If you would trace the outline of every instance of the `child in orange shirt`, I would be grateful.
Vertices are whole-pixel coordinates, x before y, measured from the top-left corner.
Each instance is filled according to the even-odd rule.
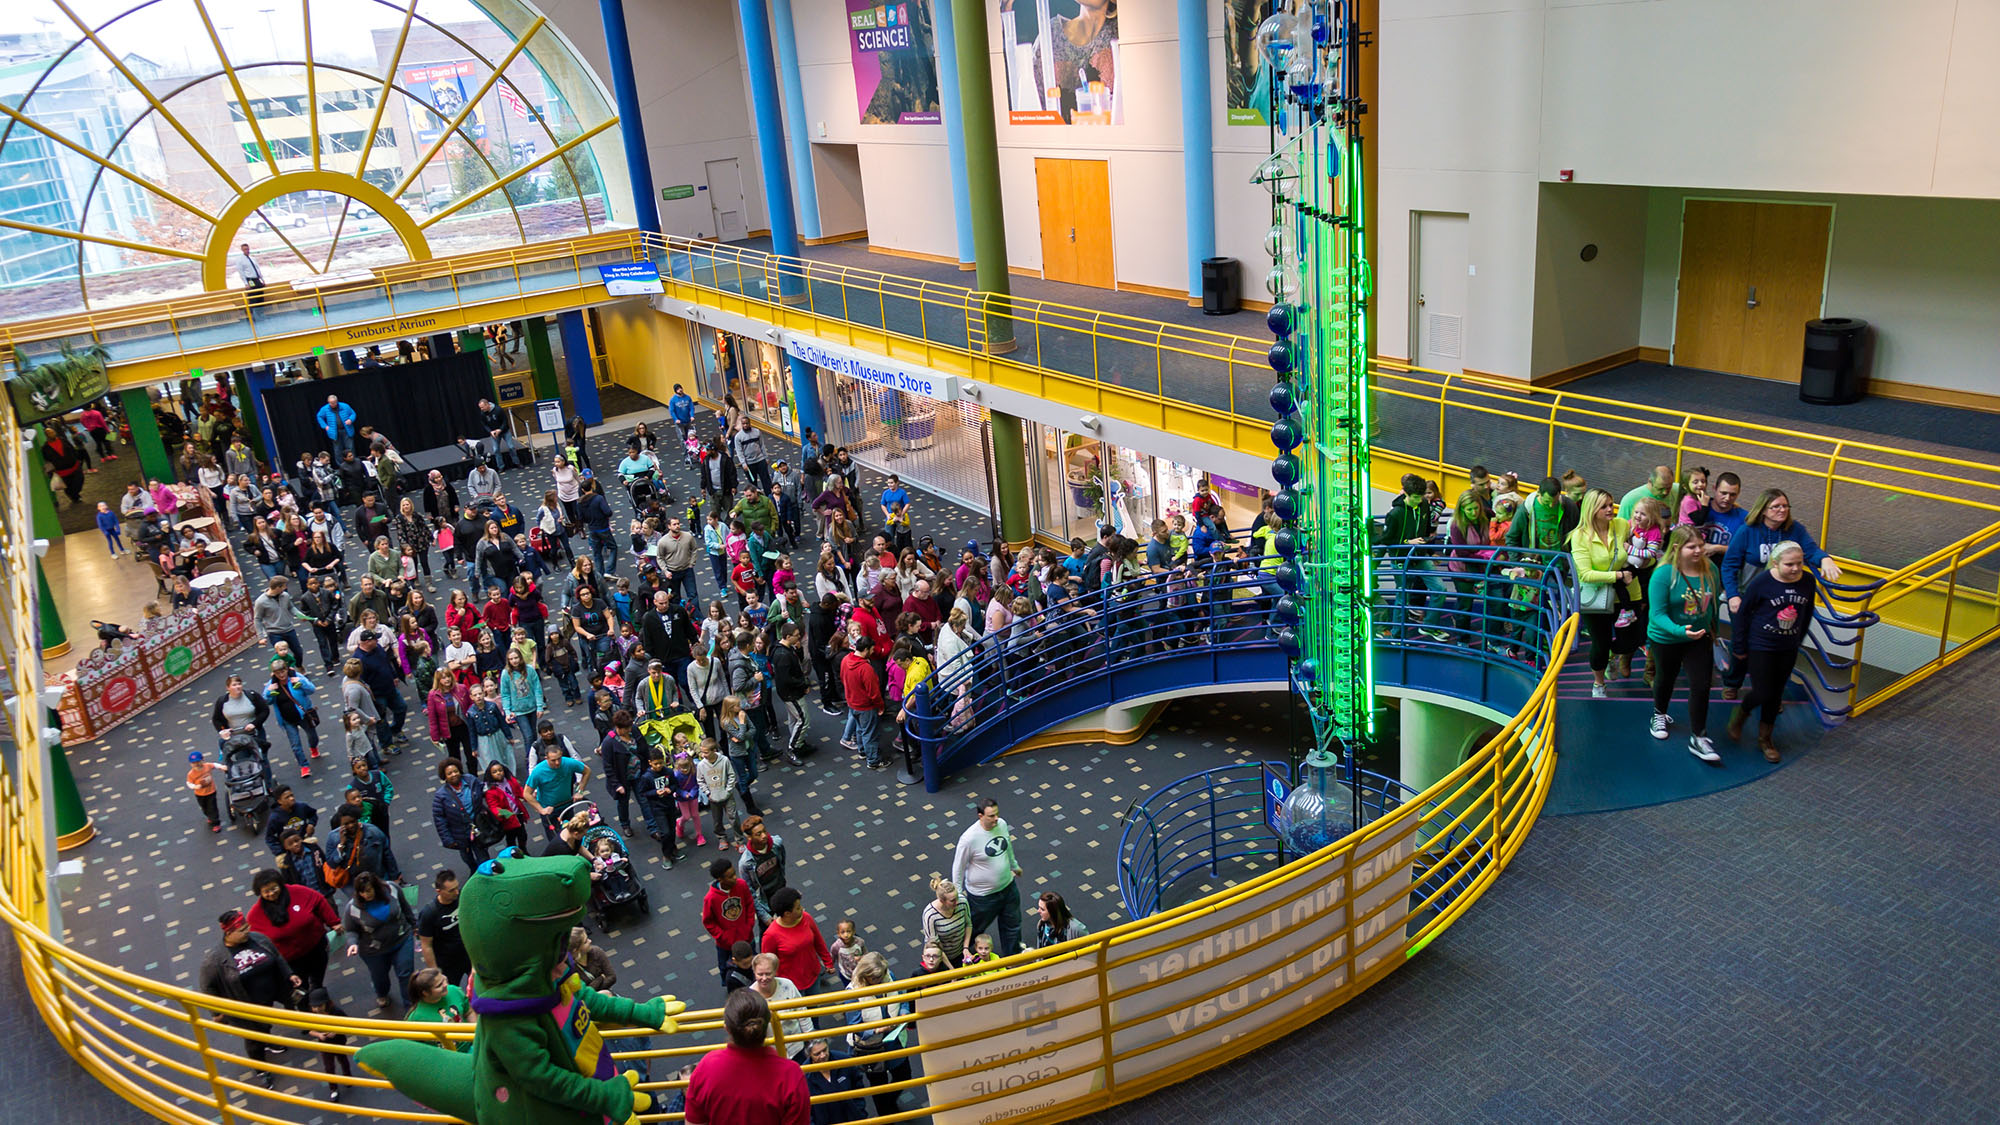
[[[187,787],[193,791],[212,832],[221,832],[220,817],[217,799],[217,788],[214,772],[227,770],[224,764],[206,762],[202,753],[198,751],[189,753],[188,760],[190,764],[186,779]]]

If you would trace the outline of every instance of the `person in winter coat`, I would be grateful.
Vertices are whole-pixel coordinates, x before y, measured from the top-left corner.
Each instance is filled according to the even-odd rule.
[[[253,874],[251,887],[258,900],[247,912],[252,931],[269,938],[308,990],[323,986],[328,964],[328,932],[341,926],[336,910],[319,892],[304,886],[288,886],[279,870],[267,868]]]
[[[528,840],[528,826],[531,807],[523,783],[516,779],[505,764],[495,760],[482,770],[483,797],[488,811],[503,834],[504,844],[525,850]]]
[[[221,914],[222,943],[205,954],[199,971],[198,988],[206,994],[250,1005],[280,1007],[288,1002],[293,991],[304,983],[268,936],[254,932],[246,912],[235,908]],[[244,1038],[245,1054],[257,1065],[264,1063],[269,1046],[257,1038]],[[225,1022],[255,1033],[269,1034],[272,1026],[267,1022],[231,1016]],[[257,1077],[268,1089],[273,1085],[273,1076],[260,1070]]]
[[[811,687],[812,673],[809,659],[806,653],[804,633],[800,623],[788,621],[778,629],[778,643],[771,652],[772,688],[786,727],[785,735],[781,744],[788,761],[798,764],[800,752],[806,749],[809,721],[802,701]]]
[[[738,826],[743,814],[737,783],[737,775],[734,765],[720,752],[715,739],[703,739],[693,767],[701,792],[711,812],[720,851],[731,851],[733,841],[740,833]]]
[[[279,853],[277,859],[278,870],[288,885],[302,886],[313,890],[331,901],[335,891],[325,880],[325,854],[316,841],[297,832],[286,832],[281,836]]]
[[[275,660],[270,664],[271,674],[263,694],[277,716],[281,730],[285,735],[300,769],[301,778],[311,777],[308,750],[311,758],[319,757],[319,737],[312,697],[317,687],[301,673],[282,660]]]
[[[603,769],[604,785],[617,806],[619,826],[628,837],[633,831],[630,821],[630,809],[642,768],[639,753],[641,739],[634,727],[633,715],[629,710],[619,709],[613,713],[611,731],[600,743],[597,750]]]
[[[351,935],[347,951],[348,957],[360,956],[376,989],[378,1011],[390,1009],[390,987],[392,975],[402,1007],[410,1004],[409,980],[414,968],[415,931],[416,921],[414,913],[400,892],[370,871],[355,877],[354,894],[342,915],[342,927]]]
[[[854,640],[854,648],[841,661],[840,674],[847,711],[846,725],[840,744],[850,750],[862,750],[867,768],[876,769],[883,765],[876,734],[876,725],[883,702],[880,678],[869,657],[874,647],[874,640],[869,634],[863,633]]]
[[[368,822],[360,806],[344,804],[333,813],[328,864],[337,871],[344,873],[344,885],[350,886],[364,872],[388,879],[400,878],[400,868],[396,862],[387,837],[374,825]]]
[[[467,866],[468,879],[490,856],[487,846],[480,841],[476,827],[477,814],[485,808],[485,785],[477,776],[467,776],[460,762],[448,758],[436,768],[440,784],[434,792],[431,810],[433,825],[441,845],[458,853]]]
[[[768,923],[774,914],[770,904],[774,895],[787,886],[785,874],[786,847],[782,838],[768,831],[761,816],[752,815],[741,822],[746,844],[736,858],[737,874],[750,886],[760,923]]]
[[[265,830],[265,840],[271,853],[277,857],[284,852],[282,842],[285,835],[295,833],[303,837],[310,837],[318,824],[319,814],[315,807],[298,800],[291,786],[280,785],[274,790],[272,807]]]

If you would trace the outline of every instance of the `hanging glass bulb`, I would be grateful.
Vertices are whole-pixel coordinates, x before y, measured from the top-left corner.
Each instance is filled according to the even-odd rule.
[[[1275,264],[1265,277],[1265,288],[1275,302],[1290,303],[1299,291],[1299,268],[1296,260],[1287,260]]]
[[[1276,261],[1288,261],[1296,258],[1296,234],[1292,223],[1286,222],[1276,224],[1267,231],[1264,244],[1266,253]]]
[[[1281,807],[1287,846],[1295,853],[1308,855],[1352,832],[1355,823],[1352,796],[1342,779],[1339,759],[1327,749],[1317,748],[1309,753],[1302,764],[1299,784],[1286,797]]]
[[[1290,146],[1270,155],[1256,168],[1251,178],[1252,182],[1263,186],[1275,197],[1281,199],[1295,198],[1296,187],[1301,174],[1300,163],[1296,152]]]
[[[1279,11],[1262,21],[1256,31],[1254,43],[1259,57],[1265,59],[1277,70],[1282,70],[1286,62],[1286,58],[1295,46],[1298,36],[1298,18],[1288,11]]]

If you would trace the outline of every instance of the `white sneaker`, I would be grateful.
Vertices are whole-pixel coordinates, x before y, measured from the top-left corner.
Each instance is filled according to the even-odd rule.
[[[1593,682],[1591,693],[1592,699],[1604,699],[1608,698],[1608,693],[1605,684],[1601,683]]]
[[[1702,734],[1689,737],[1688,748],[1690,753],[1699,759],[1712,765],[1721,765],[1720,756],[1710,739]]]
[[[1668,715],[1655,711],[1650,718],[1650,732],[1653,739],[1664,740],[1668,738],[1668,729],[1670,725],[1670,719]]]

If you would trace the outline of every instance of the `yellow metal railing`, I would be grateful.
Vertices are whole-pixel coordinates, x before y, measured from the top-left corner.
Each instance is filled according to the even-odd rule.
[[[1874,611],[1886,621],[1907,622],[1913,615],[1904,607],[1924,602],[1922,618],[1932,626],[1916,633],[1922,640],[1921,662],[1910,668],[1908,658],[1895,661],[1907,669],[1886,682],[1875,676],[1856,676],[1848,695],[1855,716],[1885,703],[2000,636],[2000,589],[1995,589],[1994,567],[1978,565],[2000,551],[2000,523],[1995,523],[1883,577],[1861,609]],[[1871,633],[1865,630],[1855,643],[1854,660],[1862,664]],[[1875,634],[1878,653],[1891,643],[1886,636]],[[1904,648],[1903,637],[1893,642]],[[1928,645],[1934,636],[1934,652]]]
[[[1336,1008],[1414,956],[1476,901],[1517,853],[1542,808],[1555,770],[1555,680],[1576,638],[1574,618],[1556,636],[1548,671],[1521,712],[1465,763],[1417,798],[1321,851],[1191,904],[1049,949],[1020,954],[986,975],[962,971],[813,998],[780,1008],[784,1017],[827,1017],[834,1025],[813,1039],[905,1023],[903,1016],[844,1026],[846,1015],[887,1001],[913,1002],[920,1043],[884,1055],[921,1060],[921,1077],[817,1099],[824,1102],[921,1089],[929,1105],[867,1121],[890,1122],[973,1107],[986,1119],[1052,1122],[1117,1104],[1221,1064]],[[380,1109],[289,1092],[332,1085],[381,1088],[384,1082],[248,1058],[236,1045],[244,1038],[346,1054],[358,1047],[308,1043],[286,1032],[338,1029],[352,1038],[463,1039],[471,1028],[359,1019],[332,1020],[220,1000],[105,964],[57,942],[22,908],[16,884],[0,897],[0,918],[13,929],[31,999],[60,1043],[92,1075],[145,1112],[171,1122],[248,1122],[282,1125],[312,1117],[407,1121],[446,1120],[415,1108]],[[719,1011],[688,1012],[678,1034],[633,1043],[633,1032],[611,1032],[618,1058],[648,1060],[653,1078],[641,1086],[662,1097],[686,1086],[679,1070],[718,1045]],[[0,793],[8,830],[0,839],[11,872],[39,833],[19,830],[32,811],[13,787]],[[645,1121],[677,1121],[682,1115],[653,1113]],[[231,1019],[271,1025],[266,1033]]]

